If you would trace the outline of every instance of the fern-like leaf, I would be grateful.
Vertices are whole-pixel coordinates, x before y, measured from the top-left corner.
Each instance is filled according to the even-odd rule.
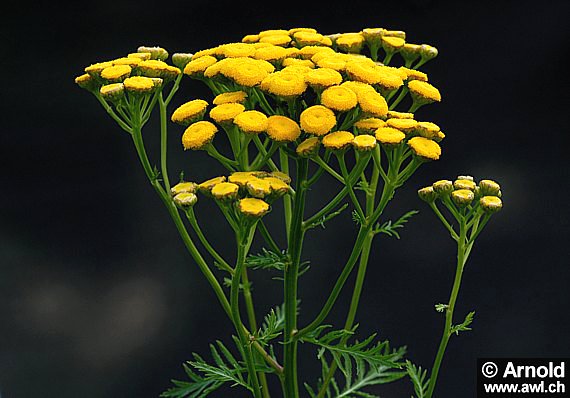
[[[466,316],[464,321],[460,324],[456,325],[452,325],[452,326],[450,330],[450,334],[454,333],[458,335],[460,331],[468,331],[473,330],[469,327],[472,323],[474,318],[475,312],[471,312],[466,315]]]
[[[406,360],[406,370],[414,388],[414,391],[416,395],[415,398],[423,398],[427,397],[427,393],[429,386],[430,379],[427,376],[427,370],[424,370],[420,367],[418,367],[411,362]]]
[[[405,224],[415,215],[420,212],[413,210],[408,212],[401,216],[398,220],[393,223],[389,220],[380,225],[381,224],[377,224],[374,230],[375,234],[383,233],[391,237],[395,237],[400,240],[399,232],[396,230],[404,228]]]

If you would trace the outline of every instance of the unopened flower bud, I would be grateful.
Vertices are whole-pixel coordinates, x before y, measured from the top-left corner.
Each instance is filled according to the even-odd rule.
[[[461,178],[461,177],[465,177],[464,176],[460,176],[457,180],[454,181],[454,188],[460,190],[464,189],[474,191],[476,184],[473,180]]]
[[[451,198],[456,205],[460,207],[464,207],[470,204],[473,200],[475,196],[473,192],[473,191],[466,189],[458,189],[460,190],[456,190],[451,193]]]
[[[438,196],[436,192],[434,190],[432,186],[428,186],[418,190],[418,195],[420,199],[428,203],[432,203],[437,197]]]
[[[100,93],[102,97],[106,100],[113,102],[117,102],[124,98],[124,87],[123,83],[113,83],[111,84],[105,85],[100,88]]]
[[[483,196],[479,201],[481,207],[485,212],[490,213],[494,213],[499,211],[502,207],[502,201],[499,197],[495,196]]]
[[[397,30],[387,30],[384,32],[384,36],[401,38],[405,40],[406,38],[406,32]]]
[[[185,67],[192,59],[193,54],[189,53],[176,53],[172,55],[172,60],[173,64],[182,70],[184,70]]]
[[[320,144],[320,141],[318,137],[310,137],[299,144],[296,149],[296,152],[299,156],[308,158],[317,155]]]
[[[185,193],[180,193],[176,195],[173,199],[176,204],[183,207],[189,207],[193,206],[197,203],[198,199],[196,195],[193,193],[187,192],[183,192]]]
[[[453,190],[454,189],[452,181],[446,180],[439,180],[432,184],[432,186],[435,192],[440,195],[446,195],[450,194]]]
[[[487,195],[498,196],[498,195],[500,191],[500,185],[494,181],[492,180],[481,180],[479,183],[480,190],[482,195],[485,196]]]
[[[98,86],[97,82],[92,76],[87,73],[84,74],[75,78],[75,83],[80,87],[89,91],[94,91]]]
[[[401,47],[399,52],[406,62],[407,65],[409,65],[419,58],[420,54],[421,46],[416,44],[406,43],[405,43],[403,47]]]
[[[456,178],[459,180],[465,180],[474,181],[474,177],[467,175],[461,175]]]
[[[181,193],[195,193],[197,189],[197,184],[193,182],[181,182],[170,188],[172,189],[171,190],[171,194],[174,196]]]
[[[426,62],[438,56],[438,52],[437,48],[427,44],[422,44],[420,47],[420,55],[422,59],[422,61]]]
[[[154,60],[159,60],[163,61],[167,59],[169,54],[168,53],[164,48],[158,47],[154,47],[140,46],[137,50],[137,52],[142,53],[150,53],[151,57],[150,58]]]

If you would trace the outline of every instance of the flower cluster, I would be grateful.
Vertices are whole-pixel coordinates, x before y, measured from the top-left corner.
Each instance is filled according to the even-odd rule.
[[[476,183],[472,176],[459,176],[455,181],[445,180],[441,180],[437,181],[430,186],[420,189],[418,192],[419,197],[426,202],[431,203],[438,199],[455,205],[457,210],[466,209],[476,212],[479,209],[488,214],[494,213],[502,209],[502,195],[500,185],[494,181],[485,179]]]
[[[252,172],[235,172],[227,176],[214,177],[201,183],[187,182],[181,182],[171,188],[171,193],[176,204],[184,208],[194,206],[198,200],[195,194],[199,192],[224,204],[234,204],[237,211],[246,216],[258,218],[269,212],[271,203],[289,192],[291,179],[286,174],[278,172],[271,173],[259,171]]]

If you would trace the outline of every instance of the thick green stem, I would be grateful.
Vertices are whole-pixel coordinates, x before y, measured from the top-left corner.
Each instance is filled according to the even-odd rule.
[[[170,184],[168,175],[167,162],[167,125],[166,104],[163,98],[162,92],[160,92],[158,99],[159,104],[160,122],[160,151],[161,173],[163,179],[163,183],[166,191],[170,191]]]
[[[429,386],[426,398],[431,398],[433,394],[436,384],[440,367],[451,335],[451,331],[453,324],[453,317],[455,306],[461,283],[464,267],[467,259],[466,252],[468,247],[466,238],[467,230],[464,219],[462,219],[460,223],[460,233],[458,241],[457,258],[457,263],[454,281],[448,305],[446,309],[446,316],[444,329],[437,353],[433,364],[429,382]]]
[[[297,347],[298,343],[295,337],[297,330],[297,292],[298,276],[301,259],[301,250],[303,245],[304,231],[302,222],[304,215],[305,200],[307,188],[308,159],[299,159],[297,162],[297,184],[290,229],[289,234],[289,260],[284,273],[284,307],[285,311],[284,344],[284,357],[285,389],[287,398],[295,398],[299,397],[297,370]]]

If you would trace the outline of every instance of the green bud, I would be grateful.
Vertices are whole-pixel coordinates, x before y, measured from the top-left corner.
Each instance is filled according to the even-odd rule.
[[[159,60],[164,61],[168,58],[168,53],[165,49],[160,47],[156,47],[140,46],[137,50],[137,52],[142,53],[150,53],[151,55],[151,59]]]
[[[173,64],[182,70],[184,69],[184,68],[192,59],[193,54],[189,53],[176,53],[172,55],[172,60]]]
[[[481,190],[483,196],[489,195],[494,196],[498,196],[498,195],[500,191],[500,185],[494,181],[492,180],[482,180],[479,182],[479,186]]]
[[[451,193],[454,190],[452,181],[446,180],[439,180],[432,184],[433,190],[439,195],[447,195]]]
[[[418,195],[420,199],[428,203],[432,203],[436,198],[437,200],[437,194],[434,190],[432,186],[428,186],[418,190]]]
[[[466,189],[458,189],[460,190],[456,190],[451,193],[451,198],[456,205],[460,207],[464,207],[470,204],[474,199],[475,195],[473,191]]]
[[[479,204],[480,204],[482,209],[487,213],[494,213],[500,211],[502,208],[502,201],[499,197],[495,196],[484,196],[479,200]]]

